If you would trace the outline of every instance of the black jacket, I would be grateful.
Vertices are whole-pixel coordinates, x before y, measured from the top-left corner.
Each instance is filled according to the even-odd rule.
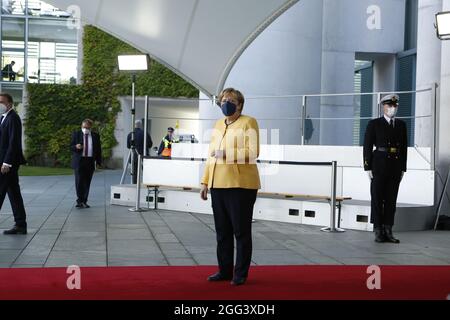
[[[137,152],[141,155],[143,155],[144,137],[144,132],[141,128],[136,128],[135,131],[135,147]],[[147,134],[147,152],[153,145],[153,143],[150,135]],[[129,133],[127,139],[127,148],[130,149],[131,147],[131,137],[132,133]],[[148,151],[147,154],[149,154]]]
[[[375,119],[369,122],[365,133],[363,157],[364,157],[364,168],[366,171],[371,170],[379,173],[387,170],[388,168],[395,171],[401,171],[406,172],[407,168],[407,153],[408,147],[406,122],[396,118],[394,124],[394,129],[390,128],[389,124],[383,116],[382,118]],[[398,149],[398,153],[392,154],[385,152],[373,151],[374,146],[378,148],[394,148]]]
[[[78,169],[82,155],[83,150],[78,150],[76,147],[77,144],[84,144],[83,137],[83,133],[81,130],[74,132],[73,131],[70,145],[70,149],[72,152],[72,169]],[[98,133],[92,132],[91,135],[92,135],[93,153],[93,157],[98,166],[102,164],[102,155],[100,137]]]
[[[0,127],[0,165],[4,163],[11,164],[14,168],[18,168],[21,165],[26,163],[23,153],[22,144],[22,125],[21,120],[17,113],[12,109],[8,114],[3,122]]]

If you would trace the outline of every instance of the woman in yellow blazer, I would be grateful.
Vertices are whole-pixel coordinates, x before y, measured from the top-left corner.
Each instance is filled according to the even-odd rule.
[[[248,277],[248,271],[251,263],[252,247],[252,236],[251,229],[254,204],[256,200],[258,190],[261,186],[256,160],[259,155],[259,130],[257,122],[254,118],[242,115],[245,99],[241,92],[232,88],[227,88],[218,96],[218,104],[226,117],[216,122],[212,135],[209,151],[209,156],[201,183],[201,199],[207,200],[208,189],[211,191],[212,202],[217,240],[217,254],[219,271],[208,278],[209,281],[218,281],[231,280],[232,285],[243,285]],[[233,272],[234,244],[234,236],[236,240],[236,262]]]

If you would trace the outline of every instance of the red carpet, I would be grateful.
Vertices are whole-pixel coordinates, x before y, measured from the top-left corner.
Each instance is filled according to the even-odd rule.
[[[81,290],[68,291],[66,283],[69,276],[64,268],[34,269],[0,269],[0,300],[33,299],[138,299],[161,300],[283,300],[338,299],[430,299],[445,300],[450,294],[450,266],[381,266],[381,290],[369,290],[366,285],[369,275],[365,266],[275,266],[251,267],[250,277],[244,286],[232,287],[228,282],[210,283],[205,280],[208,275],[216,271],[216,267],[137,267],[81,268]]]

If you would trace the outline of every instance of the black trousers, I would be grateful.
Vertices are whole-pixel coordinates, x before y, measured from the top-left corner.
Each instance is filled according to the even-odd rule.
[[[77,197],[77,204],[83,203],[87,203],[89,194],[90,187],[94,171],[95,171],[95,162],[93,158],[81,158],[79,165],[77,169],[75,169],[75,181]]]
[[[132,184],[137,184],[138,165],[138,156],[136,156],[133,161],[133,169],[134,171],[132,173]],[[141,164],[141,175],[142,177],[142,172],[143,168]]]
[[[401,177],[401,172],[385,170],[387,172],[378,173],[374,173],[374,177],[371,183],[371,221],[374,225],[377,229],[383,225],[393,226],[395,216],[397,199]]]
[[[234,277],[239,278],[247,278],[252,256],[252,234],[251,229],[254,205],[257,195],[257,190],[244,189],[238,188],[231,188],[229,189],[211,189],[211,194],[217,240],[217,254],[219,270],[223,275],[229,276],[233,274],[234,250],[234,237],[236,240],[236,263],[234,269]]]
[[[22,197],[19,183],[18,168],[12,167],[10,172],[4,175],[0,173],[0,210],[3,205],[7,193],[9,198],[13,212],[16,227],[27,227],[26,218],[26,214]]]

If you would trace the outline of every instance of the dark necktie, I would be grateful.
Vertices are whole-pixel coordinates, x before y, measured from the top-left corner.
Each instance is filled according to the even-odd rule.
[[[84,137],[84,145],[85,147],[84,152],[84,156],[87,157],[88,157],[88,151],[89,146],[88,142],[89,144],[88,140],[89,142],[88,138],[88,134],[85,134]]]
[[[390,126],[393,130],[394,126],[394,122],[392,118],[390,121]]]

